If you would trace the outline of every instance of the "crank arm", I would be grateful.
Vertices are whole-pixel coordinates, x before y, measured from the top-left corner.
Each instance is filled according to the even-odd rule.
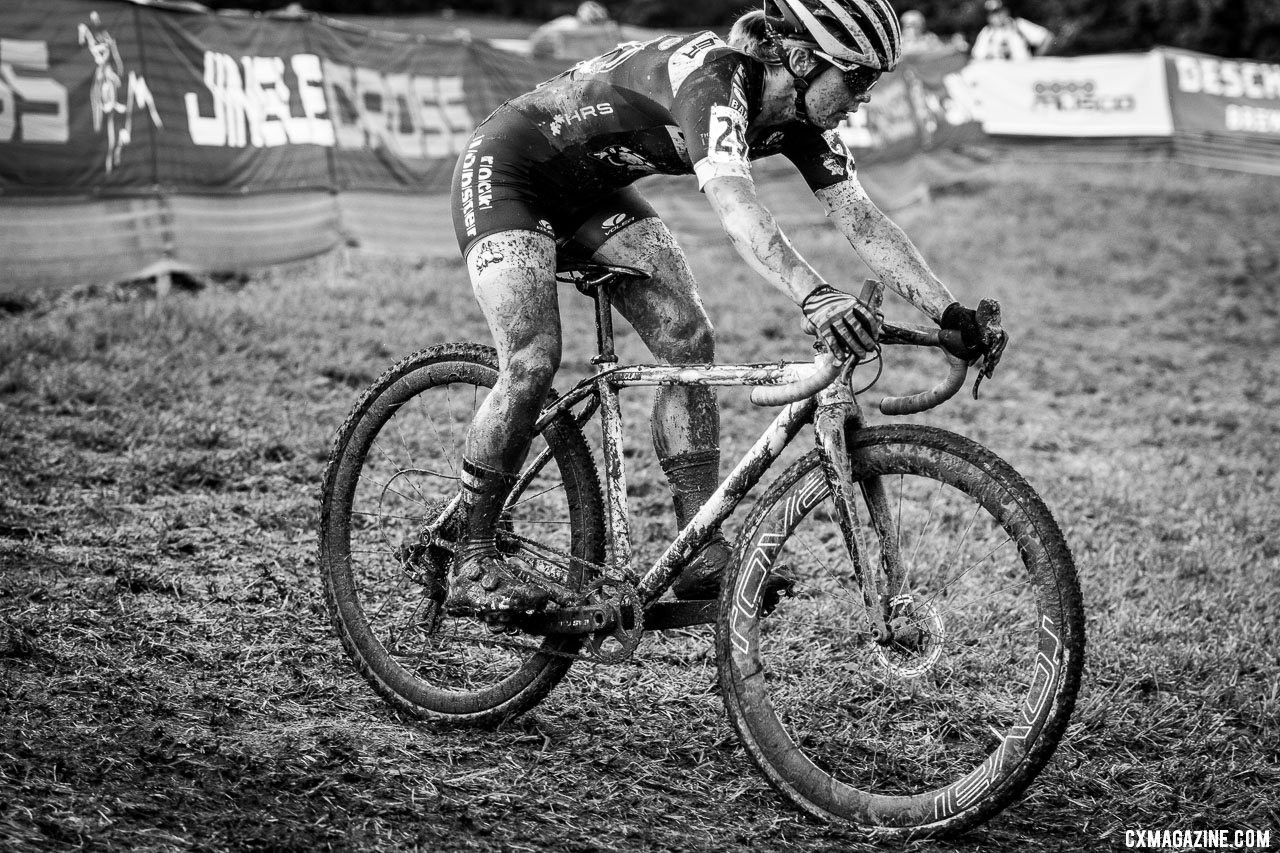
[[[542,613],[513,615],[504,620],[509,626],[532,635],[584,635],[610,629],[617,622],[614,608],[607,605],[592,605],[582,607],[564,608]]]

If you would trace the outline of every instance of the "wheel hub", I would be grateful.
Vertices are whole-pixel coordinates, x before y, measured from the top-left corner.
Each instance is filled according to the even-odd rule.
[[[882,664],[892,673],[903,678],[917,678],[928,672],[940,658],[944,639],[944,627],[941,616],[931,602],[918,602],[911,596],[902,596],[892,600],[889,624],[892,636],[889,642],[880,646],[877,651]]]

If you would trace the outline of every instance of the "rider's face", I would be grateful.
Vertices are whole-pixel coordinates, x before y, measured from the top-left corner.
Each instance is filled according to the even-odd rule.
[[[847,113],[854,112],[870,100],[870,90],[879,79],[879,73],[858,66],[847,72],[829,64],[827,69],[813,81],[806,96],[806,106],[813,122],[826,130],[834,128],[844,119]]]

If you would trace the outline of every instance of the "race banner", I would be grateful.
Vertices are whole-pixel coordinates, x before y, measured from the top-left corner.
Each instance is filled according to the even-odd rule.
[[[446,192],[454,164],[475,124],[498,104],[560,70],[560,66],[500,51],[483,41],[401,36],[339,25],[311,15],[280,19],[214,13],[176,4],[171,8],[79,0],[46,0],[42,4],[8,4],[0,13],[0,193],[142,195],[159,191],[237,194],[270,191],[365,189],[417,192]]]
[[[1240,60],[1231,60],[1185,51],[1165,50],[1164,54],[1171,96],[1174,125],[1178,131],[1236,136],[1269,138],[1280,144],[1280,65]]]
[[[1174,141],[1175,156],[1181,161],[1204,166],[1233,169],[1280,176],[1280,64],[1225,59],[1187,51],[1166,50],[1162,53],[1165,59],[1175,132]]]
[[[1173,132],[1163,59],[1157,52],[1143,55],[1116,55],[1069,58],[1041,58],[1018,62],[973,62],[964,69],[963,76],[972,91],[985,133],[999,135],[1063,137],[1169,137]]]

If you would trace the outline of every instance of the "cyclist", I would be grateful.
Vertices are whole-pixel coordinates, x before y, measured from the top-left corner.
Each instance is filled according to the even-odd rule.
[[[735,23],[727,43],[710,32],[621,45],[500,106],[477,128],[456,168],[453,182],[454,224],[475,295],[497,345],[500,375],[475,417],[464,448],[463,478],[467,538],[454,563],[447,604],[449,612],[476,614],[541,608],[549,599],[536,574],[497,552],[493,533],[561,357],[561,337],[555,274],[557,248],[650,273],[613,294],[616,306],[658,360],[671,363],[711,363],[715,338],[688,264],[669,229],[631,183],[648,174],[694,174],[735,248],[750,267],[799,305],[806,321],[839,358],[859,359],[875,347],[882,319],[856,297],[828,283],[791,245],[755,192],[749,161],[780,152],[792,161],[862,259],[888,285],[944,327],[962,331],[976,359],[981,343],[973,310],[958,305],[903,232],[874,206],[859,183],[851,156],[833,131],[846,115],[868,101],[873,85],[900,60],[899,20],[888,0],[766,0],[764,9],[746,13]],[[651,422],[655,449],[671,487],[677,523],[683,527],[719,484],[719,423],[716,397],[709,387],[663,387],[657,393]],[[714,597],[731,549],[718,530],[671,587],[680,598]]]

